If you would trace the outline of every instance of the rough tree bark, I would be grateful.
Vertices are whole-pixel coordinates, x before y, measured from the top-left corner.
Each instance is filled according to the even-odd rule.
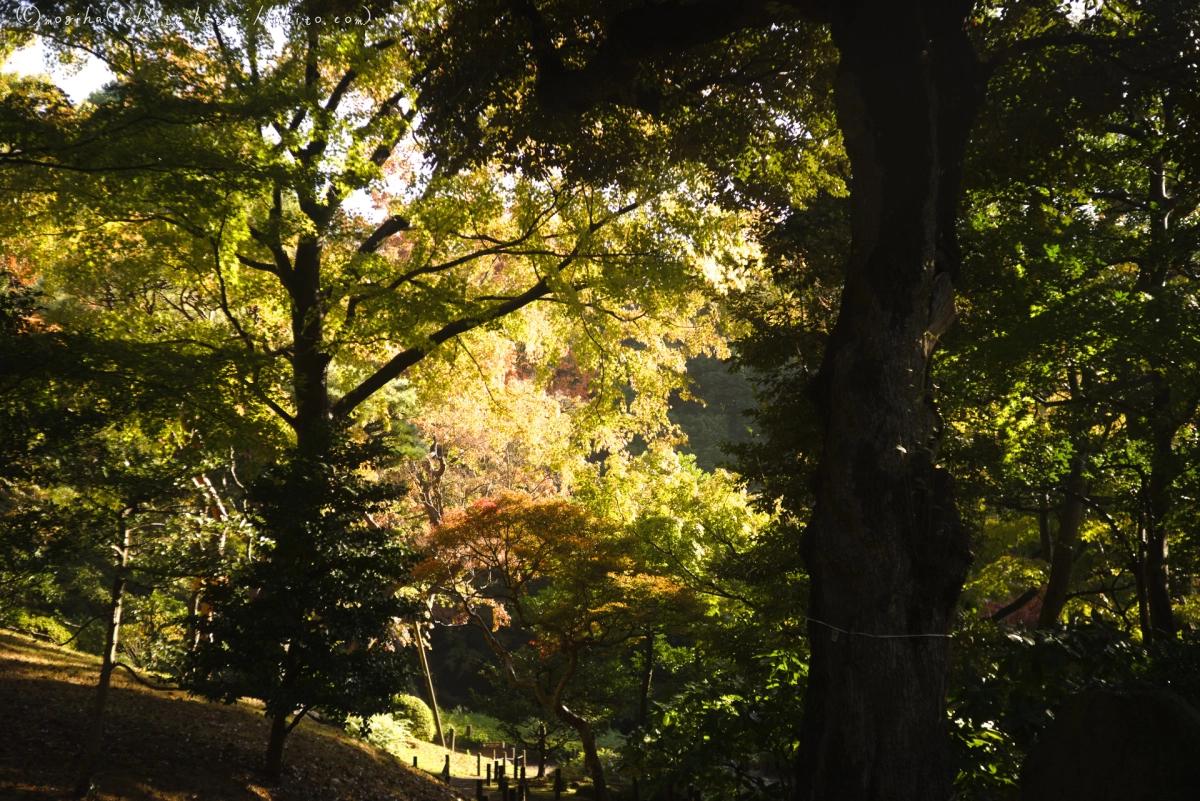
[[[823,423],[824,449],[815,483],[816,505],[802,544],[811,578],[809,637],[812,651],[799,798],[843,801],[948,799],[951,793],[944,699],[949,668],[949,635],[958,596],[970,562],[969,539],[957,515],[952,480],[935,462],[941,422],[933,402],[929,358],[938,338],[954,320],[952,283],[959,260],[955,229],[964,155],[980,92],[978,64],[965,30],[971,2],[864,0],[839,6],[831,30],[841,58],[835,90],[838,118],[852,166],[852,247],[839,317],[814,389]]]
[[[77,799],[86,797],[90,791],[93,777],[98,764],[100,751],[103,740],[103,725],[112,673],[116,666],[117,652],[123,609],[123,596],[131,557],[132,533],[126,519],[134,510],[128,507],[119,516],[120,545],[117,549],[117,559],[110,597],[110,613],[107,625],[105,646],[92,714],[89,726],[81,770],[72,797]]]
[[[326,433],[332,419],[327,375],[330,357],[324,350],[324,327],[326,312],[322,298],[321,274],[322,254],[319,242],[314,238],[305,238],[298,243],[293,260],[294,266],[285,283],[292,302],[293,356],[293,380],[295,399],[294,427],[300,452],[311,454],[321,453],[326,445]]]
[[[951,480],[935,461],[941,423],[932,399],[929,358],[954,318],[953,283],[960,259],[955,234],[964,155],[985,80],[966,32],[972,0],[791,0],[697,0],[691,3],[651,2],[625,9],[605,21],[605,36],[596,53],[582,66],[567,65],[534,3],[518,4],[529,21],[531,51],[537,68],[537,102],[548,110],[566,114],[606,102],[637,104],[636,60],[663,56],[743,30],[777,24],[789,14],[828,24],[841,59],[835,92],[840,125],[851,162],[852,250],[839,315],[814,389],[823,429],[824,449],[814,487],[817,502],[802,545],[811,579],[811,659],[800,798],[845,801],[872,799],[945,799],[951,796],[944,701],[953,613],[970,561],[969,539],[958,519]]]

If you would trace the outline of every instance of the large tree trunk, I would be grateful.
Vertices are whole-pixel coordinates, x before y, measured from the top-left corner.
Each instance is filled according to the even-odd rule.
[[[978,97],[977,63],[964,29],[971,3],[868,0],[840,5],[832,31],[842,59],[835,89],[839,121],[852,165],[852,247],[840,313],[815,388],[824,430],[824,452],[815,485],[816,505],[803,542],[811,579],[810,618],[811,663],[799,797],[832,801],[947,799],[951,793],[944,699],[949,668],[949,638],[957,599],[970,562],[969,539],[957,516],[951,478],[935,464],[941,423],[930,394],[929,359],[937,338],[953,322],[953,279],[959,255],[954,233],[965,148]]]
[[[1050,576],[1037,626],[1041,630],[1057,625],[1066,604],[1088,489],[1088,481],[1084,474],[1087,460],[1086,452],[1078,447],[1071,461],[1070,471],[1064,483],[1064,494],[1052,559]]]
[[[322,296],[321,277],[322,248],[316,238],[303,238],[297,246],[294,259],[294,268],[285,282],[292,304],[292,320],[294,355],[292,360],[295,401],[295,427],[299,452],[309,455],[320,455],[328,444],[326,433],[332,419],[327,377],[330,358],[324,351],[323,333],[326,311]]]
[[[80,773],[72,798],[85,798],[90,791],[93,776],[97,767],[103,738],[103,725],[112,674],[116,664],[119,635],[123,609],[123,598],[131,552],[131,532],[126,519],[130,509],[120,515],[120,530],[121,544],[117,551],[118,557],[110,597],[110,612],[106,632],[106,639],[97,689]]]

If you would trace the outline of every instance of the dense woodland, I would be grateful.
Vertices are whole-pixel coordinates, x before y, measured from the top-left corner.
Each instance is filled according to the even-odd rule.
[[[104,766],[106,691],[118,667],[218,703],[257,698],[271,723],[261,770],[269,780],[286,768],[288,733],[310,716],[381,742],[398,727],[438,740],[456,720],[526,749],[531,763],[571,767],[593,799],[824,799],[1194,798],[1200,783],[1200,676],[1200,5],[1192,0],[535,0],[156,2],[106,6],[0,2],[0,56],[37,45],[63,69],[108,70],[102,88],[74,100],[49,76],[0,73],[0,624],[103,656],[93,709],[78,720],[78,798]]]

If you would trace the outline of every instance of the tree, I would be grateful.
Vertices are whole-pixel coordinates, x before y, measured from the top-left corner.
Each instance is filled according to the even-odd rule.
[[[92,778],[99,765],[105,713],[112,673],[118,665],[118,650],[128,585],[134,571],[136,557],[154,549],[156,529],[161,529],[177,504],[195,492],[188,479],[197,469],[198,448],[189,448],[186,433],[167,425],[160,430],[145,431],[145,420],[142,426],[127,425],[111,427],[89,441],[79,442],[74,446],[83,450],[82,458],[69,463],[63,489],[73,494],[72,503],[87,509],[82,522],[93,530],[97,546],[110,549],[115,555],[105,619],[105,640],[95,701],[85,743],[83,762],[72,797],[83,798],[90,792]]]
[[[163,549],[165,541],[179,534],[180,510],[195,493],[191,480],[208,456],[197,423],[220,418],[224,399],[219,385],[185,388],[174,370],[190,371],[199,365],[185,354],[170,353],[177,361],[127,380],[140,359],[119,343],[105,342],[87,333],[47,325],[45,297],[23,286],[7,271],[2,311],[6,413],[2,444],[5,453],[4,512],[0,533],[7,546],[3,574],[6,606],[14,600],[34,607],[59,590],[61,568],[83,558],[100,565],[109,585],[95,619],[103,620],[104,643],[95,700],[88,724],[75,797],[86,796],[100,758],[109,685],[116,666],[127,591],[141,557]],[[206,415],[194,414],[193,404],[206,409]]]
[[[564,120],[604,121],[608,130],[651,118],[665,139],[700,118],[710,95],[718,109],[741,89],[776,115],[820,84],[802,67],[826,55],[818,33],[826,30],[839,58],[833,94],[851,171],[850,246],[837,315],[813,384],[821,450],[804,547],[813,587],[810,596],[812,670],[808,706],[807,771],[801,798],[949,797],[943,691],[949,668],[948,636],[970,559],[966,529],[960,523],[951,476],[941,467],[938,447],[943,428],[933,397],[931,357],[955,318],[954,289],[961,262],[957,236],[964,161],[975,116],[989,79],[1001,68],[1043,48],[1078,46],[1112,54],[1138,39],[1105,26],[1118,12],[1073,16],[1066,7],[1021,4],[996,8],[965,2],[736,3],[732,2],[614,4],[528,3],[517,5],[466,1],[435,31],[457,45],[438,51],[426,80],[441,108],[428,118],[441,149],[468,157],[479,151],[528,154],[574,163],[576,169],[605,169],[605,158],[564,128]],[[741,58],[766,52],[775,57],[745,72]],[[976,56],[976,42],[992,50],[985,65]],[[460,116],[472,121],[464,132],[448,121]],[[1138,36],[1155,37],[1152,24]]]
[[[788,32],[798,41],[820,28],[792,22],[799,16],[826,25],[841,58],[833,93],[852,171],[852,248],[839,314],[816,383],[824,449],[805,549],[811,580],[812,653],[807,776],[801,796],[846,798],[897,797],[949,796],[943,741],[943,688],[948,668],[947,634],[969,558],[966,534],[956,519],[951,481],[936,463],[937,422],[926,381],[931,345],[953,320],[952,280],[959,267],[955,228],[963,159],[982,76],[966,30],[971,4],[855,3],[832,8],[813,4],[744,6],[716,2],[686,7],[650,3],[607,15],[607,8],[587,14],[607,35],[595,46],[565,33],[559,17],[526,4],[496,29],[531,44],[537,66],[521,74],[541,108],[552,113],[583,112],[612,103],[644,106],[638,89],[651,85],[671,56],[757,27]],[[884,639],[851,634],[839,641],[831,639],[837,629],[892,637]]]
[[[590,508],[623,524],[636,540],[648,570],[670,578],[696,594],[698,613],[685,620],[651,620],[631,659],[641,685],[633,728],[622,750],[623,772],[634,777],[637,791],[653,797],[671,796],[681,783],[695,783],[717,797],[794,792],[798,775],[798,746],[806,679],[805,650],[796,647],[795,634],[803,629],[804,615],[795,590],[803,586],[803,572],[779,535],[779,517],[762,512],[737,476],[721,470],[709,474],[697,467],[695,458],[655,448],[635,458],[610,460],[608,470],[577,487],[577,497]]]
[[[740,247],[737,219],[693,202],[695,177],[682,170],[660,171],[634,188],[616,188],[547,172],[514,179],[492,166],[428,165],[410,126],[422,109],[403,29],[423,12],[418,6],[391,17],[362,15],[341,27],[306,22],[310,3],[282,3],[263,10],[215,4],[208,19],[167,4],[152,25],[114,17],[68,28],[55,44],[60,50],[85,49],[105,62],[117,79],[69,121],[73,125],[113,121],[92,132],[105,143],[108,170],[84,171],[79,150],[43,148],[35,164],[12,164],[12,169],[80,172],[71,187],[62,186],[57,220],[72,222],[51,259],[37,265],[64,313],[106,334],[140,342],[163,340],[212,354],[211,376],[232,379],[248,396],[239,411],[258,428],[254,458],[294,466],[274,474],[292,487],[279,492],[300,506],[286,514],[259,512],[260,535],[275,543],[274,557],[230,573],[231,585],[209,584],[204,602],[223,607],[230,627],[211,619],[213,643],[228,634],[246,653],[210,647],[193,675],[208,694],[218,655],[226,654],[241,686],[254,685],[264,692],[274,719],[267,765],[276,773],[288,715],[309,703],[273,689],[287,625],[237,628],[242,594],[270,584],[297,610],[307,608],[303,586],[284,579],[324,569],[315,559],[335,558],[306,522],[322,517],[326,501],[297,465],[332,465],[339,485],[359,467],[338,461],[348,426],[391,417],[401,409],[404,379],[443,382],[451,362],[475,362],[472,349],[539,303],[555,328],[572,334],[542,353],[555,363],[564,344],[600,376],[596,409],[629,406],[620,387],[638,381],[644,421],[682,377],[660,365],[679,363],[721,323],[709,306],[701,261],[713,275],[731,268],[729,252]],[[387,213],[373,222],[346,209],[347,200],[374,189]],[[599,369],[613,348],[630,339],[651,345],[616,369]],[[390,633],[381,613],[373,637],[358,629],[328,636],[331,641],[385,641]],[[297,687],[325,687],[321,665],[299,658],[296,671],[317,671]],[[690,333],[672,326],[675,317],[698,320]],[[397,676],[385,662],[378,689]],[[258,649],[247,644],[251,635],[267,637]],[[256,684],[247,677],[253,668],[265,671]],[[332,517],[359,533],[349,517]]]
[[[493,691],[481,696],[473,696],[473,701],[481,711],[499,720],[504,741],[523,751],[528,750],[536,753],[536,778],[544,778],[548,761],[564,753],[577,736],[574,728],[560,720],[542,706],[532,694],[514,692],[504,671],[492,664],[487,666],[486,675]],[[552,670],[553,664],[539,659],[538,654],[527,651],[518,654],[517,658],[524,657],[518,671],[526,675]],[[544,685],[551,685],[555,682],[552,674],[538,680]],[[589,708],[584,715],[594,720],[594,712]],[[580,706],[573,697],[569,702],[573,709]],[[531,664],[530,657],[543,663],[539,665]]]
[[[511,492],[452,513],[431,534],[428,545],[431,556],[420,569],[459,614],[483,633],[512,686],[530,691],[541,706],[577,731],[598,800],[609,798],[605,774],[599,758],[593,721],[569,702],[569,694],[597,663],[639,637],[649,624],[687,613],[692,594],[667,578],[647,572],[637,558],[636,541],[610,523],[563,499],[537,500]],[[510,619],[532,633],[542,661],[553,658],[562,663],[553,671],[520,672],[519,660],[493,633]]]
[[[971,394],[954,403],[988,404],[1007,441],[974,446],[956,461],[999,478],[991,487],[992,502],[1049,517],[1049,496],[1060,494],[1059,525],[1040,626],[1058,625],[1070,590],[1081,584],[1117,588],[1096,569],[1085,582],[1072,582],[1072,569],[1087,546],[1079,541],[1080,525],[1089,517],[1115,534],[1117,549],[1129,555],[1116,574],[1135,584],[1144,638],[1171,637],[1175,627],[1166,580],[1166,527],[1174,500],[1169,488],[1185,471],[1179,456],[1196,411],[1197,392],[1192,376],[1196,355],[1181,314],[1192,303],[1196,193],[1187,163],[1193,143],[1182,131],[1195,111],[1196,93],[1180,83],[1186,73],[1159,54],[1176,28],[1188,26],[1175,10],[1152,2],[1144,7],[1143,31],[1159,30],[1167,40],[1154,47],[1125,47],[1119,58],[1102,49],[1075,55],[1049,52],[1028,58],[1016,75],[1003,73],[986,114],[1004,116],[1028,147],[1020,161],[998,156],[991,126],[981,133],[973,161],[975,188],[970,195],[971,287],[974,298],[966,314],[973,340],[956,339],[946,364],[948,379]],[[962,409],[954,415],[971,421],[966,429],[981,444],[988,417]],[[1127,20],[1101,17],[1096,28],[1129,36]],[[1065,77],[1082,86],[1067,103],[1063,86]]]
[[[252,515],[260,532],[287,531],[290,536],[262,543],[256,560],[239,564],[205,594],[213,614],[201,621],[199,644],[189,659],[188,685],[204,697],[231,703],[244,696],[262,699],[272,723],[266,758],[267,776],[279,778],[286,736],[312,708],[319,707],[336,719],[354,715],[364,718],[390,710],[392,696],[404,687],[412,671],[411,658],[398,644],[400,620],[414,613],[412,604],[397,594],[414,560],[400,533],[378,522],[394,493],[389,485],[370,481],[361,471],[384,468],[396,455],[379,435],[356,442],[344,435],[325,450],[328,462],[298,455],[262,475],[250,490]]]

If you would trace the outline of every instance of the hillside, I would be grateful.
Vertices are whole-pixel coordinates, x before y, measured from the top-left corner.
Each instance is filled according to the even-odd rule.
[[[286,752],[284,778],[278,787],[267,786],[257,771],[267,739],[267,720],[249,704],[225,706],[192,699],[180,692],[151,691],[118,670],[110,697],[103,765],[96,778],[92,798],[108,801],[190,801],[194,800],[347,801],[451,801],[455,795],[421,771],[414,771],[391,755],[328,726],[304,720],[290,736]],[[98,658],[44,644],[18,634],[0,631],[0,707],[5,722],[0,727],[0,799],[61,799],[74,783],[76,759],[98,672]]]

